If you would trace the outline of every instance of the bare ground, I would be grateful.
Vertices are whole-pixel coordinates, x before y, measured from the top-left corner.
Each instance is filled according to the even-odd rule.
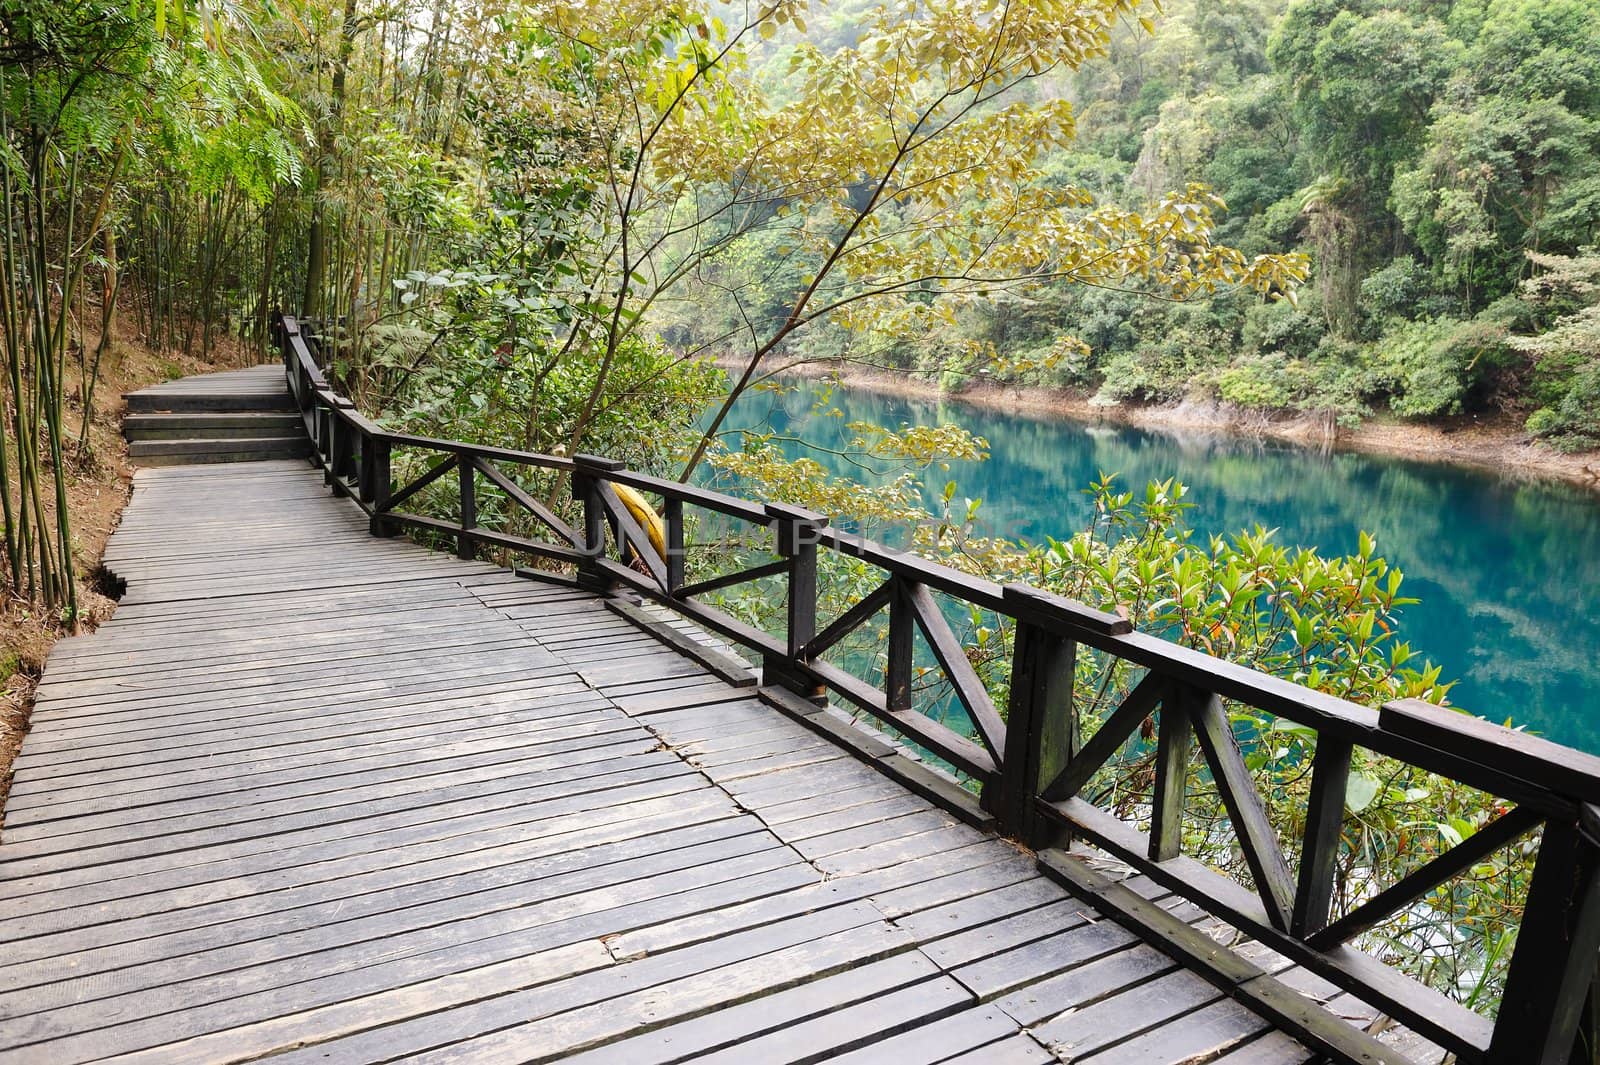
[[[180,351],[154,352],[133,335],[119,332],[116,343],[101,365],[101,379],[95,388],[87,447],[80,452],[74,445],[83,414],[76,366],[68,371],[70,394],[65,419],[75,441],[70,451],[68,496],[81,615],[78,631],[89,631],[110,616],[116,604],[96,588],[94,578],[107,540],[115,528],[129,496],[132,472],[121,435],[122,393],[173,378],[254,364],[255,356],[249,347],[227,339],[207,358],[184,356]],[[47,654],[57,639],[70,633],[68,628],[7,587],[0,589],[0,733],[0,826],[11,780],[11,764],[26,732],[34,691]],[[91,335],[89,346],[91,353],[98,339]]]

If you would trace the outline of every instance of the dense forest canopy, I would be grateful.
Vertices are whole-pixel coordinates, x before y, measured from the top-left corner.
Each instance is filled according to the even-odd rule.
[[[1416,418],[1480,411],[1515,412],[1539,436],[1562,448],[1589,448],[1598,441],[1593,290],[1569,283],[1595,268],[1600,194],[1600,20],[1584,0],[1501,0],[1469,3],[1240,0],[1209,4],[1179,0],[1154,13],[1154,34],[1130,20],[1116,27],[1105,59],[1038,79],[1030,92],[1072,104],[1076,135],[1039,164],[1055,181],[1083,186],[1104,202],[1138,205],[1197,182],[1219,196],[1217,238],[1249,255],[1303,252],[1312,262],[1312,283],[1296,302],[1264,299],[1244,288],[1176,304],[1151,300],[1141,285],[1060,285],[973,302],[946,326],[911,339],[821,333],[791,347],[797,357],[839,356],[949,377],[952,386],[975,374],[1087,390],[1106,403],[1214,399],[1249,408],[1319,412],[1347,422],[1381,411]],[[834,48],[849,40],[855,20],[847,8],[830,14],[803,44]],[[1043,363],[1065,328],[1085,344]],[[731,320],[745,307],[706,299]],[[685,336],[710,337],[711,329],[683,322]]]

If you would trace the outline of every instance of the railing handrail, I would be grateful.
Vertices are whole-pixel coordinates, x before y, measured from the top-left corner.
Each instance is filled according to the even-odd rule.
[[[625,585],[760,653],[766,682],[812,698],[830,689],[983,783],[983,805],[1006,833],[1037,844],[1064,830],[1086,838],[1348,990],[1364,993],[1404,1023],[1472,1062],[1565,1061],[1600,941],[1600,758],[1429,704],[1404,699],[1377,710],[1135,630],[1127,619],[1026,585],[998,584],[829,526],[826,516],[734,496],[638,472],[595,456],[561,457],[393,432],[367,419],[329,386],[296,319],[281,315],[275,322],[290,385],[330,484],[359,503],[380,536],[404,525],[453,536],[463,558],[483,543],[576,566],[581,584],[600,590]],[[1335,922],[1328,911],[1352,751],[1358,746],[1516,802],[1516,810],[1480,830],[1479,849],[1544,824],[1544,838],[1497,1024],[1492,1024],[1342,944],[1355,933],[1424,896],[1473,855],[1473,836]],[[1299,874],[1291,873],[1221,708],[1223,700],[1238,702],[1316,730],[1317,743]],[[1256,885],[1256,894],[1180,854],[1185,771],[1194,739],[1210,768]],[[1157,777],[1149,837],[1078,798],[1077,790],[1158,706]],[[691,587],[683,575],[685,506],[700,507],[774,531],[780,562]],[[929,596],[930,589],[1012,619],[1016,626],[1008,716],[1004,722]],[[1070,674],[1080,643],[1149,670],[1149,675],[1078,750]],[[786,636],[781,640],[692,599],[685,593],[781,573],[789,577]],[[882,585],[819,634],[816,614],[817,548],[859,559],[887,574]],[[910,701],[912,639],[921,631],[978,732],[970,739],[915,713]],[[822,652],[885,607],[890,610],[890,648],[882,691],[821,659]],[[574,530],[499,471],[496,462],[567,473],[584,510],[583,527]],[[548,543],[479,527],[475,484],[482,475],[556,535]],[[643,574],[619,559],[653,557],[645,535],[610,485],[656,494],[664,500],[668,551]],[[397,509],[407,498],[456,471],[462,516],[455,523]],[[396,446],[442,455],[425,474],[395,490],[389,457]],[[620,558],[605,557],[608,529]]]

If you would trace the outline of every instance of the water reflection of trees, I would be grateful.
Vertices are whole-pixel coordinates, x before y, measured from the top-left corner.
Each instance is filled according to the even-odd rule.
[[[811,409],[821,389],[805,383],[788,396],[752,395],[742,423],[782,422],[781,429],[829,449],[847,443],[849,421],[868,420],[890,425],[957,421],[991,442],[991,460],[929,473],[930,503],[947,478],[957,480],[960,495],[983,499],[984,520],[995,534],[1034,539],[1066,534],[1084,524],[1090,508],[1082,489],[1101,472],[1116,472],[1130,485],[1176,476],[1191,486],[1197,534],[1229,534],[1258,523],[1281,530],[1281,540],[1330,552],[1353,551],[1359,529],[1372,533],[1391,562],[1406,572],[1409,591],[1424,601],[1406,611],[1406,638],[1462,680],[1455,701],[1496,718],[1514,718],[1563,741],[1600,751],[1600,722],[1586,712],[1600,692],[1600,617],[1592,616],[1596,588],[1600,588],[1600,508],[1581,490],[1505,479],[1447,465],[1298,448],[1291,445],[1203,432],[1148,432],[1122,426],[1092,425],[838,389],[818,413]],[[810,454],[832,472],[862,479],[862,471],[839,457],[820,450]]]

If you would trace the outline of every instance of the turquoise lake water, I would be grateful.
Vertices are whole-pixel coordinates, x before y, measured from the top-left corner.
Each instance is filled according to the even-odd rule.
[[[1380,553],[1405,573],[1404,592],[1422,601],[1403,610],[1401,636],[1459,681],[1450,696],[1457,705],[1498,720],[1509,718],[1544,736],[1600,754],[1600,499],[1575,487],[1518,480],[1454,466],[1315,449],[1213,434],[1171,433],[1009,414],[957,404],[919,401],[797,382],[789,394],[751,393],[739,401],[726,428],[768,427],[825,448],[841,448],[848,440],[847,422],[862,419],[885,425],[958,423],[988,440],[992,457],[930,474],[929,499],[955,478],[959,497],[981,498],[985,526],[996,533],[1035,540],[1068,535],[1085,524],[1090,508],[1083,490],[1102,473],[1115,473],[1127,488],[1175,476],[1191,487],[1189,520],[1199,533],[1233,533],[1258,523],[1279,530],[1279,541],[1341,554],[1353,552],[1361,529],[1376,537]],[[806,453],[839,474],[871,480],[845,459],[797,444],[783,445],[790,454]]]

